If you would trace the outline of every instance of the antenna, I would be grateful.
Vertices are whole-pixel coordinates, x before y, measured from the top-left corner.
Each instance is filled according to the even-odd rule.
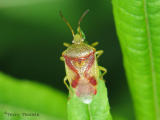
[[[78,28],[80,35],[81,37],[82,35],[80,31],[80,24],[83,19],[87,14],[89,11],[89,9],[87,9],[82,15],[79,20],[78,23]]]
[[[70,24],[63,15],[61,11],[59,11],[59,13],[61,17],[67,25],[72,33],[72,34],[74,38],[74,32]]]

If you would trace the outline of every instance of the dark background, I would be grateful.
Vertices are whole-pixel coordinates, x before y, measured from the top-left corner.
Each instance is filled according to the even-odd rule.
[[[33,81],[39,82],[58,89],[66,93],[66,95],[68,91],[63,83],[63,80],[65,73],[64,63],[59,60],[59,58],[61,55],[62,51],[66,49],[63,45],[63,42],[71,43],[72,39],[72,35],[64,22],[59,15],[59,10],[61,10],[63,14],[70,23],[76,32],[77,27],[77,23],[79,19],[82,14],[86,9],[90,9],[89,13],[84,19],[81,24],[81,27],[86,35],[86,39],[90,44],[98,40],[99,44],[96,48],[98,50],[103,49],[104,53],[98,61],[100,65],[106,67],[108,71],[108,74],[104,76],[108,90],[108,94],[111,107],[112,114],[118,116],[124,115],[129,119],[133,118],[133,113],[131,101],[123,67],[122,63],[122,56],[119,43],[117,38],[113,16],[112,11],[112,5],[111,1],[107,0],[98,1],[74,0],[44,0],[46,1],[38,0],[16,0],[11,2],[10,0],[2,0],[0,3],[0,70],[5,73],[20,79],[27,79]]]

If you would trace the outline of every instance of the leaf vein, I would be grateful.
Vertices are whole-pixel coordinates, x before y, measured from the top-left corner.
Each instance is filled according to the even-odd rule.
[[[150,63],[151,67],[150,65],[151,71],[152,81],[153,89],[154,101],[154,105],[155,109],[156,119],[158,120],[160,119],[158,114],[159,114],[158,99],[157,92],[156,81],[155,72],[154,63],[152,62],[154,62],[153,58],[154,60],[153,55],[152,46],[151,37],[151,33],[150,29],[149,20],[147,8],[147,0],[143,0],[144,10],[145,21],[146,27],[147,39],[148,37],[147,41],[148,39],[149,54],[150,59]]]

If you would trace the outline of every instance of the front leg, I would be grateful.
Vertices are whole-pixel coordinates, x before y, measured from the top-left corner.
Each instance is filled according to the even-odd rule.
[[[66,47],[68,47],[72,45],[70,44],[65,42],[62,44]]]
[[[61,56],[60,59],[62,61],[66,61],[63,59],[65,58]]]
[[[99,43],[100,42],[95,42],[90,45],[93,47],[94,47],[98,45]]]

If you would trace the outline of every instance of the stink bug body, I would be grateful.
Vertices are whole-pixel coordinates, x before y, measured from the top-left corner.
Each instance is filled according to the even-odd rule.
[[[85,37],[80,27],[80,23],[83,18],[88,12],[90,10],[88,10],[84,12],[79,21],[78,24],[77,34],[74,34],[74,32],[72,28],[68,22],[63,16],[61,12],[60,14],[61,16],[71,30],[73,36],[73,40],[71,45],[67,43],[64,43],[64,44],[67,48],[62,54],[61,61],[62,59],[65,63],[66,73],[66,77],[64,78],[64,82],[67,87],[72,94],[74,92],[78,98],[80,98],[81,101],[87,104],[88,104],[92,101],[93,95],[94,97],[97,93],[97,88],[99,77],[103,77],[103,76],[107,71],[106,69],[100,66],[99,67],[97,63],[97,59],[103,52],[102,50],[96,51],[97,50],[93,47],[97,45],[97,42],[93,43],[94,44],[89,45],[85,43],[84,42]],[[100,76],[99,72],[100,70],[104,71],[102,75],[101,73],[102,76]],[[68,79],[69,85],[66,82]]]

